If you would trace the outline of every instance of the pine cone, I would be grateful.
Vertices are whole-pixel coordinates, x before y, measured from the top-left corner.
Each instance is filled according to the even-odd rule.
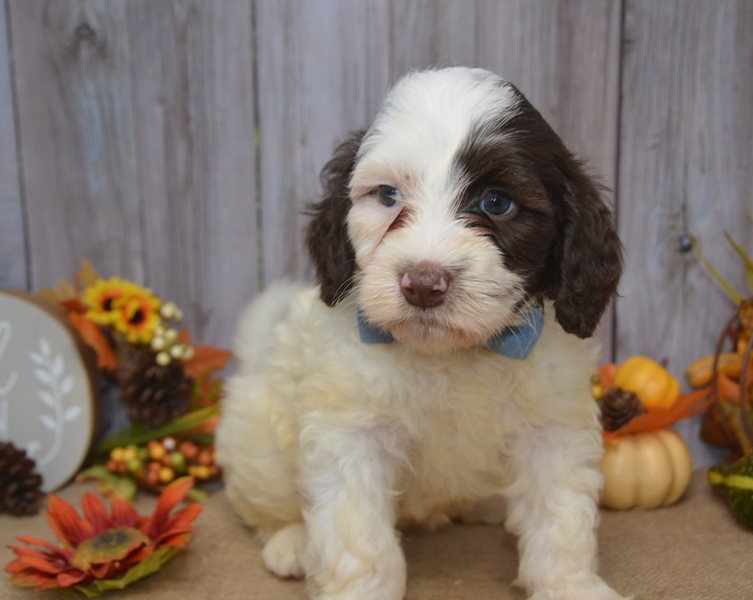
[[[620,428],[626,424],[633,418],[643,413],[643,407],[638,397],[633,393],[616,387],[609,390],[605,393],[601,402],[601,420],[603,428],[607,431],[614,431]]]
[[[131,420],[152,427],[158,427],[189,411],[192,380],[186,376],[181,361],[173,361],[164,366],[157,365],[154,353],[143,352],[135,356],[123,376],[122,381],[121,401],[128,407]]]
[[[38,512],[44,494],[41,490],[42,476],[35,471],[36,465],[34,460],[28,457],[24,451],[15,447],[12,443],[0,443],[0,513],[7,512],[16,516],[32,515]]]

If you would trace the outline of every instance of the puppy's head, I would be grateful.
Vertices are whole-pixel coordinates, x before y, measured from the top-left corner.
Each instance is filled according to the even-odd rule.
[[[455,68],[409,74],[393,88],[371,127],[344,140],[322,172],[325,196],[315,207],[306,238],[321,284],[322,299],[331,306],[352,293],[368,321],[392,334],[397,341],[429,353],[481,344],[503,329],[522,320],[528,307],[546,298],[554,299],[556,318],[565,330],[581,337],[591,336],[617,284],[621,269],[621,248],[610,213],[593,181],[537,111],[513,85],[480,69]]]

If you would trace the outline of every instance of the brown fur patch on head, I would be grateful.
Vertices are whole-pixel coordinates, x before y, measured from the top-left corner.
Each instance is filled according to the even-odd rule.
[[[306,243],[316,271],[322,300],[331,307],[350,292],[355,266],[355,255],[348,236],[346,218],[351,205],[348,187],[359,147],[365,131],[359,130],[352,133],[338,145],[332,157],[322,170],[320,178],[323,191],[323,195],[319,202],[312,205],[308,212],[313,217],[306,230]]]
[[[454,167],[466,183],[466,191],[459,204],[459,211],[467,220],[468,226],[478,228],[498,246],[508,268],[522,277],[527,294],[532,298],[548,297],[554,300],[557,319],[566,331],[585,338],[592,335],[610,298],[614,295],[622,266],[622,252],[611,214],[601,196],[599,187],[586,175],[581,162],[577,160],[534,107],[516,90],[521,98],[516,111],[482,121],[456,155]],[[489,188],[500,190],[515,202],[518,211],[512,216],[496,218],[485,215],[479,206],[481,195]]]

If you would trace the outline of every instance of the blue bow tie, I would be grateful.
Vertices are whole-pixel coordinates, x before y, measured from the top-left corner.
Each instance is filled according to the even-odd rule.
[[[530,354],[541,335],[543,329],[544,319],[543,307],[539,305],[528,311],[525,316],[524,324],[508,327],[491,337],[487,342],[487,346],[500,355],[516,359],[525,359]],[[395,339],[390,333],[379,328],[368,322],[359,308],[358,313],[358,325],[361,342],[367,344],[385,344],[394,343]]]

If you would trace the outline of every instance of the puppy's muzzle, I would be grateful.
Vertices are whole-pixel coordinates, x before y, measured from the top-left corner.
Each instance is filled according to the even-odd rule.
[[[435,265],[427,263],[421,263],[403,273],[400,282],[402,294],[409,304],[424,309],[432,308],[442,304],[450,285],[450,276],[447,271]]]

